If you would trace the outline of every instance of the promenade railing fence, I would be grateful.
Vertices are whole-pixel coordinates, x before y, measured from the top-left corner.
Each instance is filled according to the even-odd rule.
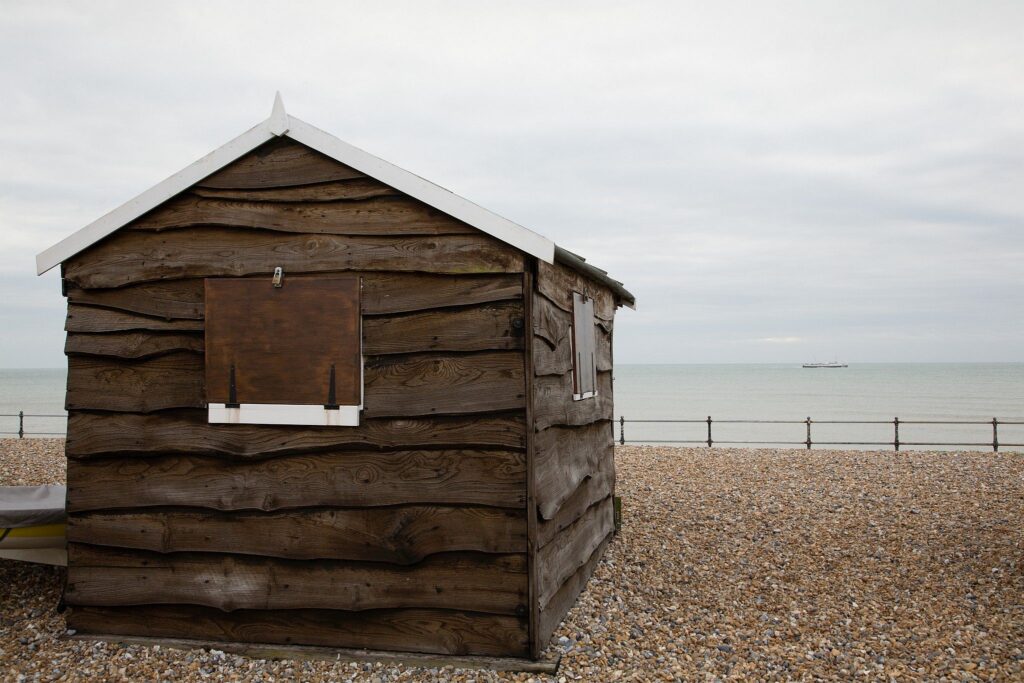
[[[1000,426],[1023,426],[1024,421],[993,418],[989,420],[905,420],[895,417],[891,420],[815,420],[808,416],[802,420],[722,419],[715,420],[710,416],[697,419],[628,419],[621,415],[617,421],[618,432],[616,440],[618,444],[666,444],[714,446],[718,445],[741,446],[795,446],[810,449],[816,446],[875,446],[890,447],[897,451],[909,447],[966,447],[983,448],[998,452],[1000,448],[1024,448],[1024,443],[1000,442],[999,430]],[[0,436],[65,436],[63,425],[54,420],[66,420],[66,414],[42,413],[19,413],[0,414],[3,424],[17,425],[17,429],[0,430]],[[979,441],[920,441],[900,440],[900,427],[912,426],[973,426],[991,429],[991,440]],[[753,439],[737,440],[715,438],[714,425],[803,425],[805,438],[798,440]],[[859,441],[814,440],[813,425],[891,425],[892,440]],[[627,426],[641,424],[676,425],[701,425],[702,439],[671,439],[651,438],[627,439]]]

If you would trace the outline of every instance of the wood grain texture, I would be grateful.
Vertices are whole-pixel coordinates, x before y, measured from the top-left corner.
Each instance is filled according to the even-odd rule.
[[[522,302],[515,301],[506,303],[486,304],[455,309],[433,311],[386,317],[368,317],[363,320],[363,348],[365,354],[376,355],[433,351],[474,351],[504,349],[523,349],[524,316]]]
[[[560,534],[582,516],[594,504],[613,494],[615,481],[614,461],[609,458],[601,461],[597,470],[582,481],[552,516],[549,520],[540,519],[538,523],[537,538],[537,547],[543,547],[552,541],[558,539]]]
[[[563,584],[539,614],[537,629],[537,637],[545,647],[552,635],[558,627],[565,616],[573,606],[600,562],[609,543],[613,540],[613,535],[608,535],[593,552],[582,567],[567,580]]]
[[[341,647],[370,648],[446,654],[509,656],[526,656],[528,652],[526,620],[516,617],[445,610],[379,610],[354,613],[328,610],[241,610],[229,613],[211,608],[174,605],[169,606],[95,607],[71,607],[67,618],[68,626],[82,633],[135,635],[229,640],[239,642],[302,644]]]
[[[523,386],[524,356],[516,350],[453,355],[441,353],[370,357],[366,363],[364,373],[365,409],[362,417],[407,417],[448,414],[465,414],[522,409],[526,403]],[[177,352],[132,362],[109,358],[82,356],[69,357],[67,408],[143,413],[172,408],[193,408],[206,406],[203,356],[194,353]]]
[[[543,519],[551,519],[561,506],[573,493],[585,478],[597,472],[603,462],[613,460],[614,440],[610,422],[601,421],[578,427],[553,426],[537,432],[534,439],[536,464],[535,471],[538,509]]]
[[[433,556],[407,567],[377,562],[352,562],[325,560],[307,562],[272,558],[211,553],[176,553],[166,554],[92,546],[74,543],[68,545],[68,580],[64,598],[72,605],[115,606],[154,604],[195,604],[227,611],[239,609],[333,609],[349,611],[406,608],[440,608],[513,615],[526,603],[526,556],[521,554],[447,553]]]
[[[97,334],[70,333],[67,337],[64,350],[66,355],[86,355],[107,356],[128,359],[140,359],[180,351],[202,353],[204,349],[204,339],[201,333],[185,333],[141,331]]]
[[[537,597],[542,612],[564,583],[586,564],[596,548],[614,531],[611,496],[602,501],[592,506],[573,524],[559,535],[559,541],[550,543],[537,551],[537,561],[540,568],[540,576]]]
[[[154,317],[93,306],[70,304],[67,311],[65,330],[69,332],[114,332],[136,330],[169,331],[199,331],[203,329],[203,321],[192,319],[171,319]]]
[[[128,229],[155,231],[203,226],[213,226],[260,229],[298,233],[316,233],[346,235],[435,235],[480,233],[477,229],[408,196],[376,197],[357,201],[301,203],[263,202],[205,198],[186,194],[172,199],[128,225]]]
[[[613,407],[611,373],[603,372],[597,375],[598,396],[577,401],[572,400],[572,378],[571,374],[557,376],[553,375],[538,377],[534,381],[535,421],[535,428],[539,431],[554,425],[579,426],[602,420],[611,420],[613,416]]]
[[[410,504],[479,505],[514,508],[525,504],[525,457],[522,452],[495,450],[419,450],[386,452],[330,452],[279,457],[252,462],[191,455],[69,461],[67,507],[69,512],[161,506],[183,506],[222,510],[276,510],[315,506],[352,507]]]
[[[331,559],[411,564],[437,553],[468,551],[487,553],[525,553],[527,549],[525,513],[517,510],[479,507],[453,507],[430,505],[410,505],[397,507],[328,509],[298,509],[281,512],[214,512],[179,509],[76,514],[68,518],[67,537],[70,542],[162,552],[218,552],[298,559]]]
[[[366,177],[362,173],[291,139],[282,137],[269,141],[198,183],[200,187],[249,189],[302,185]]]
[[[565,311],[572,312],[572,293],[575,291],[594,299],[594,311],[596,316],[605,320],[613,320],[616,308],[613,295],[610,291],[602,285],[560,264],[549,264],[539,260],[536,285],[539,292]]]
[[[113,289],[83,289],[69,285],[66,296],[70,304],[83,304],[105,307],[138,314],[163,318],[179,318],[202,319],[204,307],[203,280],[167,280]]]
[[[369,417],[414,416],[437,414],[464,414],[519,409],[525,408],[524,369],[524,354],[516,351],[495,351],[461,355],[421,354],[410,356],[380,356],[369,359],[365,367],[365,391],[364,416]]]
[[[290,279],[359,276],[363,283],[362,302],[364,315],[392,314],[520,299],[523,293],[518,274],[501,274],[473,276],[375,272],[314,273],[313,275],[288,273]],[[160,281],[109,289],[83,289],[69,286],[68,299],[71,304],[88,304],[161,318],[181,318],[204,319],[204,279],[185,279]]]
[[[224,189],[195,186],[190,190],[191,194],[201,197],[213,199],[223,199],[263,202],[323,202],[366,199],[374,197],[400,195],[398,191],[372,178],[365,177],[336,181],[331,181],[310,185],[289,187],[254,189]]]
[[[274,232],[215,227],[158,232],[122,231],[65,261],[65,279],[82,288],[105,288],[158,280],[207,277],[232,277],[261,274],[269,278],[275,267],[281,266],[285,273],[359,270],[478,274],[522,271],[525,261],[522,253],[488,236],[475,234],[417,237],[357,236]]]
[[[170,408],[191,407],[205,407],[202,355],[186,352],[174,352],[133,362],[126,362],[109,358],[88,356],[68,356],[67,410],[86,408],[117,411],[148,412]]]
[[[177,410],[151,415],[127,413],[92,413],[71,411],[68,421],[68,436],[64,449],[69,458],[86,458],[116,454],[147,455],[178,452],[191,454],[257,458],[322,450],[466,447],[521,449],[525,447],[525,423],[522,415],[513,414],[437,417],[422,419],[366,419],[358,427],[334,428],[310,428],[264,425],[208,425],[205,410]]]

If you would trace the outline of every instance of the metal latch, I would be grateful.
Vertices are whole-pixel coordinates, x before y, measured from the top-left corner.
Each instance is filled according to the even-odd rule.
[[[277,288],[281,288],[283,283],[283,268],[279,266],[275,267],[272,280],[273,287]]]

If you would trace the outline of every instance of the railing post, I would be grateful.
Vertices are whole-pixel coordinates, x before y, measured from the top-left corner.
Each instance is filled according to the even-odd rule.
[[[808,416],[806,419],[806,447],[809,451],[812,447],[811,432],[811,418]]]
[[[713,446],[712,433],[712,420],[711,416],[708,416],[706,421],[707,423],[707,444],[709,448]]]
[[[625,445],[624,431],[624,427],[625,421],[624,416],[620,416],[620,445]]]
[[[19,411],[18,415],[19,419],[18,438],[20,439],[24,437],[24,428],[23,423],[24,419],[24,415],[23,411]]]
[[[994,417],[992,420],[993,436],[993,451],[998,453],[998,445],[999,447],[998,438],[998,434],[997,430],[998,424],[997,418]]]
[[[893,422],[894,426],[894,448],[897,453],[900,449],[899,432],[899,418],[895,417]]]

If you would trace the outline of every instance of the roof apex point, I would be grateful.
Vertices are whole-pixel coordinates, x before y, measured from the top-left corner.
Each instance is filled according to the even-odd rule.
[[[289,123],[280,91],[276,91],[275,98],[271,114],[268,120],[269,131],[276,136],[281,136],[287,133],[289,128]]]

